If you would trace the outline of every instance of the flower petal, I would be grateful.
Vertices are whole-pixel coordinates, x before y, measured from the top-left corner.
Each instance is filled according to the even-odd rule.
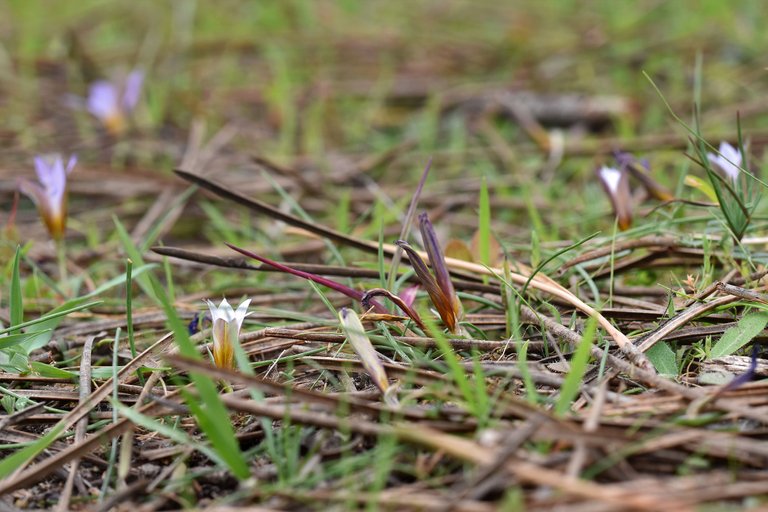
[[[609,194],[616,194],[619,188],[619,186],[623,173],[618,169],[606,166],[602,166],[598,171],[598,176]]]
[[[234,352],[232,344],[232,332],[229,323],[219,317],[213,324],[213,352],[214,362],[217,367],[224,368],[233,368],[234,356]]]
[[[719,154],[707,153],[708,160],[722,172],[726,177],[732,181],[736,181],[741,173],[740,167],[742,164],[742,157],[739,149],[724,141],[720,145],[718,150]]]
[[[625,230],[632,226],[632,200],[629,182],[628,174],[622,170],[604,166],[597,170],[597,175],[600,180],[602,185],[612,204],[613,209],[618,221],[618,225],[621,230]]]
[[[373,346],[359,318],[354,311],[346,308],[342,308],[339,313],[339,317],[343,331],[352,347],[360,358],[362,365],[371,378],[373,382],[382,393],[385,399],[390,401],[390,405],[397,405],[396,397],[387,391],[390,387],[387,375],[384,367],[380,360],[377,352]]]
[[[441,318],[451,332],[455,333],[458,326],[457,313],[449,297],[447,297],[435,278],[430,272],[426,264],[416,251],[405,241],[399,240],[395,243],[402,248],[406,253],[413,269],[427,292],[432,302]]]
[[[417,285],[412,285],[400,291],[399,296],[407,306],[412,306],[414,302],[418,292],[419,286]]]
[[[218,311],[219,317],[223,319],[227,322],[231,322],[235,320],[235,315],[234,311],[232,307],[228,302],[226,298],[223,298],[219,306],[218,307]]]
[[[87,102],[87,108],[90,113],[105,122],[114,117],[120,115],[120,106],[118,100],[118,89],[111,83],[105,80],[101,80],[91,84]]]
[[[144,78],[144,73],[139,70],[133,70],[127,77],[125,81],[122,98],[121,106],[127,113],[133,110],[137,104],[140,96]]]
[[[66,168],[66,175],[69,175],[72,171],[77,163],[78,160],[76,155],[72,154],[69,159]]]
[[[218,307],[211,301],[206,299],[205,301],[208,305],[211,316],[211,321],[215,324],[216,320],[220,318],[219,311]]]
[[[54,172],[53,166],[53,162],[49,159],[39,155],[34,157],[34,162],[36,174],[40,183],[44,185],[47,184]]]
[[[455,293],[454,287],[435,230],[426,213],[419,214],[420,229],[425,249],[428,255],[430,264],[436,280],[445,297],[453,304],[457,317],[461,316],[460,303]]]
[[[44,188],[39,184],[25,179],[19,180],[19,187],[20,191],[29,197],[41,211],[41,214],[44,211],[50,212],[51,210],[50,200]]]
[[[247,299],[242,302],[234,313],[234,317],[238,330],[242,327],[242,323],[247,315],[247,312],[251,299]]]
[[[38,208],[40,215],[50,234],[55,240],[59,240],[64,234],[66,222],[66,184],[67,174],[75,165],[76,159],[72,156],[68,165],[68,170],[65,170],[61,156],[57,155],[43,156],[38,155],[34,159],[35,170],[40,184],[35,184],[26,180],[20,181],[19,188],[33,200]]]

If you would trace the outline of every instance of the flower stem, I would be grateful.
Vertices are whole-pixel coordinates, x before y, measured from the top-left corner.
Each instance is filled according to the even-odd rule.
[[[65,243],[63,239],[56,242],[58,264],[59,272],[59,276],[61,287],[65,294],[69,294],[67,263],[66,248]]]

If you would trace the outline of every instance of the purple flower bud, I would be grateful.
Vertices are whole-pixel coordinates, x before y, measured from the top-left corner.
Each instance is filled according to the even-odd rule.
[[[35,202],[41,217],[54,240],[60,240],[63,236],[66,227],[67,205],[67,177],[77,163],[77,156],[71,155],[65,168],[61,155],[53,155],[49,156],[38,156],[34,158],[35,168],[39,183],[21,179],[19,186],[21,191],[27,195]]]
[[[136,106],[140,96],[145,74],[138,70],[130,72],[122,82],[112,82],[105,80],[100,80],[91,84],[87,100],[87,110],[101,121],[113,135],[119,135],[125,128],[127,117]]]
[[[395,241],[406,253],[413,269],[430,298],[434,306],[450,333],[464,335],[463,329],[459,323],[463,316],[463,308],[456,294],[448,272],[444,257],[433,228],[427,216],[424,214],[419,217],[423,241],[434,273],[430,273],[429,269],[426,264],[416,251],[406,242],[402,240]]]

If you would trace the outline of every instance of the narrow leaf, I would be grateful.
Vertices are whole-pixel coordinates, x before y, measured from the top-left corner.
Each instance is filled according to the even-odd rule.
[[[355,300],[360,301],[364,298],[365,293],[318,275],[294,269],[286,265],[269,259],[247,250],[228,243],[225,243],[228,247],[246,256],[257,260],[262,263],[273,267],[283,272],[297,276],[309,280],[337,291]],[[372,300],[371,304],[378,313],[388,313],[386,308]]]
[[[562,385],[559,397],[555,407],[555,413],[558,415],[564,415],[569,409],[573,401],[579,393],[582,380],[587,368],[590,356],[590,350],[592,346],[596,330],[596,321],[591,317],[588,321],[580,342],[570,362],[570,369]]]
[[[490,242],[491,236],[491,209],[488,188],[486,178],[482,178],[479,199],[478,225],[477,238],[477,256],[481,264],[488,266],[492,265],[490,252],[491,248]],[[487,282],[487,276],[483,279]]]
[[[371,378],[374,384],[378,387],[386,401],[392,406],[397,406],[398,404],[396,396],[389,392],[390,386],[386,372],[373,345],[365,332],[365,330],[359,318],[355,312],[347,308],[342,308],[339,313],[339,317],[343,331],[352,347],[360,358],[363,366]]]
[[[18,325],[23,323],[23,299],[21,287],[19,263],[20,257],[20,247],[17,245],[13,264],[12,271],[10,297],[10,322],[12,327],[17,327]],[[21,331],[18,328],[11,331],[11,333],[17,333]]]
[[[46,434],[32,444],[0,460],[0,479],[8,476],[16,470],[38,455],[57,439],[62,432],[64,425],[60,423],[55,426]]]

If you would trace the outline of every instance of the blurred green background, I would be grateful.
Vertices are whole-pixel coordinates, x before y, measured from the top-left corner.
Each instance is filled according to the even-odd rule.
[[[407,142],[414,143],[393,164],[370,176],[380,183],[412,183],[429,156],[436,157],[436,175],[445,178],[487,175],[500,194],[523,200],[530,189],[538,207],[553,205],[543,219],[562,231],[551,236],[579,236],[596,227],[562,209],[566,205],[578,215],[582,201],[561,201],[574,186],[584,190],[584,204],[601,206],[588,217],[603,227],[608,206],[594,181],[593,168],[618,146],[651,155],[655,174],[670,188],[682,193],[682,177],[689,163],[680,153],[687,136],[643,72],[649,75],[677,114],[690,123],[694,100],[699,98],[703,131],[716,144],[719,138],[735,138],[737,110],[746,135],[757,135],[768,128],[765,48],[768,39],[763,20],[763,2],[681,1],[516,1],[332,1],[328,0],[71,2],[0,1],[0,166],[7,181],[38,152],[78,152],[84,165],[107,166],[114,173],[126,167],[167,175],[182,159],[194,121],[204,123],[209,136],[227,124],[238,128],[229,150],[247,155],[257,154],[300,168],[305,162],[328,173],[350,162],[380,155]],[[490,127],[477,123],[471,106],[498,91],[566,94],[618,98],[620,106],[600,126],[564,125],[565,158],[553,174],[541,176],[547,160],[515,120],[495,119]],[[131,132],[120,140],[106,138],[86,112],[71,107],[71,99],[84,96],[92,79],[143,69],[148,77]],[[514,214],[500,213],[500,221],[520,221]],[[227,166],[230,173],[246,165],[240,162]]]

